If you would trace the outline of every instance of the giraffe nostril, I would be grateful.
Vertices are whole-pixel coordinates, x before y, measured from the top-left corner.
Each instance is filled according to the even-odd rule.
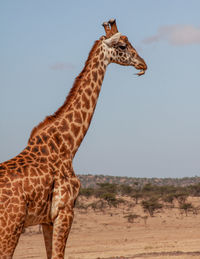
[[[147,70],[147,66],[143,58],[141,58],[138,54],[137,58],[138,64],[136,66],[137,69],[146,70]]]

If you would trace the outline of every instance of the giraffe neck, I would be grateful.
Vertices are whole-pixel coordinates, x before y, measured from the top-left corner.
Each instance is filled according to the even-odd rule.
[[[76,79],[73,86],[68,95],[65,102],[54,115],[48,117],[36,127],[32,131],[29,141],[29,145],[33,145],[38,142],[46,140],[48,148],[48,152],[53,153],[62,154],[63,158],[73,158],[81,143],[89,127],[96,105],[106,69],[109,62],[106,57],[104,46],[101,40],[94,43],[94,45],[85,64],[85,67]]]

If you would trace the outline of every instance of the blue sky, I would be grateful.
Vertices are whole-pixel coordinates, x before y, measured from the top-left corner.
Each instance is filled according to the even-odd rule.
[[[93,42],[104,34],[102,22],[116,17],[119,31],[128,37],[139,53],[145,60],[149,69],[143,77],[135,77],[136,70],[131,67],[123,67],[113,64],[108,67],[99,100],[91,126],[74,160],[74,168],[77,173],[105,174],[123,176],[150,177],[180,177],[200,175],[200,81],[199,76],[200,44],[200,0],[178,0],[168,1],[154,0],[138,1],[132,0],[120,1],[116,0],[104,1],[62,1],[17,0],[19,1],[0,1],[0,72],[0,161],[5,161],[20,153],[26,145],[32,128],[47,116],[55,112],[62,104],[76,77],[82,69]]]

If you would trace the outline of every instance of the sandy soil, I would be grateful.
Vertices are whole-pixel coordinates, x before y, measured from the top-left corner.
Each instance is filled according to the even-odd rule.
[[[200,258],[200,210],[197,215],[191,211],[187,216],[176,207],[172,209],[166,208],[156,213],[154,217],[148,217],[146,221],[141,217],[146,215],[139,204],[131,208],[121,204],[119,208],[106,209],[103,213],[99,211],[95,212],[91,209],[84,211],[76,209],[74,223],[67,244],[65,256],[66,259],[126,259],[138,258],[165,259],[170,258],[179,259]],[[39,232],[39,227],[35,226],[27,229],[25,233],[21,237],[14,255],[14,259],[25,259],[34,258],[41,259],[46,258],[43,236]],[[142,216],[136,219],[130,224],[124,216],[132,213]],[[194,206],[200,206],[200,198],[192,198],[191,200]]]

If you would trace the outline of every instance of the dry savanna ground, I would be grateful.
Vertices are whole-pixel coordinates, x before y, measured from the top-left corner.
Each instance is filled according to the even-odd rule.
[[[125,203],[121,203],[116,207],[107,207],[101,210],[99,208],[95,210],[91,208],[85,209],[80,207],[75,209],[75,216],[73,226],[68,241],[65,254],[65,258],[70,259],[97,259],[103,258],[110,259],[125,258],[129,259],[136,258],[153,258],[157,259],[170,258],[179,259],[200,258],[200,210],[190,209],[187,214],[179,208],[177,203],[174,203],[174,207],[166,206],[156,211],[153,217],[149,216],[147,212],[144,212],[140,204],[134,204],[128,196]],[[14,255],[14,259],[25,259],[33,258],[41,259],[46,258],[44,242],[38,226],[27,228],[25,233],[21,237]],[[194,207],[199,208],[200,204],[200,197],[187,198],[188,199]],[[95,198],[78,197],[85,204],[91,204]],[[130,215],[137,215],[131,217]]]

